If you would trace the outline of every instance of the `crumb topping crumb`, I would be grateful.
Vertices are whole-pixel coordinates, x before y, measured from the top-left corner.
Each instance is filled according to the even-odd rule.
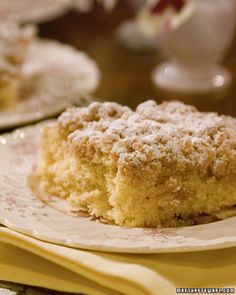
[[[197,111],[195,107],[187,105],[177,101],[163,103],[158,105],[155,101],[150,100],[139,105],[134,112],[130,108],[111,102],[106,102],[102,103],[96,102],[85,108],[70,108],[61,115],[58,120],[58,126],[66,132],[68,141],[76,148],[81,155],[95,159],[100,155],[110,155],[116,158],[120,166],[128,168],[143,169],[150,167],[167,168],[171,171],[184,171],[193,169],[202,173],[218,177],[222,177],[231,174],[236,174],[236,119],[214,113],[205,113]]]
[[[12,21],[4,19],[0,21],[0,80],[3,81],[9,78],[18,74],[19,66],[23,63],[28,45],[29,45],[33,38],[36,32],[35,27],[29,25],[21,28],[19,25]]]

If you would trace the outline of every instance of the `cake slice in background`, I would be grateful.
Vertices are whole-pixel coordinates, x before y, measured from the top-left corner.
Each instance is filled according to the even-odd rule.
[[[35,28],[31,26],[26,26],[21,28],[17,23],[7,20],[1,20],[0,23],[0,108],[5,107],[11,106],[18,99],[19,93],[19,89],[21,81],[21,68],[24,62],[27,50],[34,38],[35,32]]]

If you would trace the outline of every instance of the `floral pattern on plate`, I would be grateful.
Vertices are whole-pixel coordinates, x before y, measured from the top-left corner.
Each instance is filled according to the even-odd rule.
[[[48,202],[40,200],[34,195],[29,187],[29,177],[37,160],[39,149],[40,131],[43,125],[49,122],[40,124],[20,129],[12,133],[0,137],[0,159],[1,163],[0,172],[0,222],[4,225],[12,229],[43,240],[72,247],[102,251],[133,253],[154,253],[183,252],[196,251],[229,247],[236,246],[236,217],[234,217],[212,223],[188,227],[159,229],[157,228],[132,228],[122,227],[100,223],[90,217],[82,211],[78,214],[66,214],[72,209],[64,207],[64,203],[60,204],[63,210],[53,208],[54,199]],[[57,200],[59,203],[64,201]]]

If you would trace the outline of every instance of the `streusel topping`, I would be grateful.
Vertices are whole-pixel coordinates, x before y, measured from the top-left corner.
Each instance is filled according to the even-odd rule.
[[[0,76],[1,80],[9,78],[8,76],[12,77],[12,75],[17,75],[18,71],[18,67],[17,66],[21,65],[24,60],[27,48],[29,44],[33,38],[36,32],[34,26],[26,26],[22,28],[17,24],[9,20],[4,20],[4,19],[0,21]]]
[[[121,167],[140,169],[145,169],[149,166],[168,169],[175,171],[181,171],[192,170],[217,177],[222,177],[236,172],[236,119],[229,117],[221,116],[216,113],[204,113],[198,112],[196,108],[176,101],[172,102],[165,102],[159,105],[154,101],[146,101],[138,106],[135,112],[128,108],[115,103],[109,102],[101,103],[97,102],[93,103],[87,108],[70,108],[59,117],[58,123],[66,132],[69,140],[80,154],[95,160],[102,154],[114,156]]]

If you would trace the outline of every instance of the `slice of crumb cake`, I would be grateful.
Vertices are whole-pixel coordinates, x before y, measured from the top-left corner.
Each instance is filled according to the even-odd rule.
[[[12,21],[8,20],[1,19],[0,22],[0,108],[5,107],[11,106],[15,102],[19,95],[19,91],[21,80],[22,73],[21,69],[24,62],[26,54],[30,45],[34,40],[34,38],[36,31],[33,26],[29,25],[22,27],[18,24]]]
[[[190,225],[194,223],[194,218],[206,214],[213,214],[220,209],[227,208],[236,204],[236,119],[212,113],[200,113],[194,107],[178,102],[165,102],[159,105],[153,101],[148,101],[139,105],[135,112],[127,107],[111,102],[100,103],[96,102],[85,108],[70,108],[59,117],[58,121],[45,127],[42,132],[41,153],[38,169],[41,189],[48,194],[67,199],[71,204],[81,206],[87,209],[91,215],[104,219],[108,222],[120,225],[145,227]]]

